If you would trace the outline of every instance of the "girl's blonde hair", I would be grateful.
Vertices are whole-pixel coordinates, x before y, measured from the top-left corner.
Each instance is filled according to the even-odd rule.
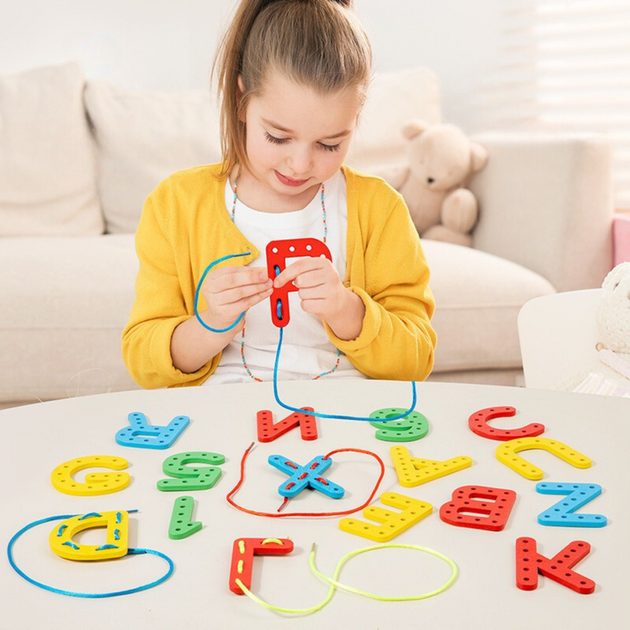
[[[354,87],[364,102],[370,78],[372,55],[368,37],[359,22],[350,10],[353,0],[241,0],[231,24],[223,38],[213,65],[218,81],[218,93],[221,100],[220,116],[223,163],[221,175],[227,177],[237,163],[247,165],[245,124],[242,120],[251,97],[262,95],[265,79],[270,71],[278,71],[287,78],[325,95]],[[244,89],[241,94],[237,83],[240,75]]]

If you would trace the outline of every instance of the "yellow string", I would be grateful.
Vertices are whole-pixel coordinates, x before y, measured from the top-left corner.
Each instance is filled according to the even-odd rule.
[[[315,552],[316,546],[314,542],[309,557],[309,568],[318,577],[330,585],[329,592],[322,602],[309,608],[295,609],[274,606],[254,595],[237,577],[235,581],[247,596],[260,605],[272,611],[291,614],[307,614],[315,612],[321,609],[329,603],[337,588],[373,599],[380,601],[391,602],[414,601],[428,598],[440,594],[450,587],[458,575],[458,568],[454,561],[439,552],[419,545],[401,544],[392,543],[367,547],[349,553],[342,557],[336,567],[332,578],[322,574],[315,565]],[[452,569],[452,573],[448,580],[441,586],[434,590],[420,595],[393,597],[382,596],[341,584],[337,579],[343,566],[352,558],[366,552],[389,548],[398,548],[422,551],[444,560]]]

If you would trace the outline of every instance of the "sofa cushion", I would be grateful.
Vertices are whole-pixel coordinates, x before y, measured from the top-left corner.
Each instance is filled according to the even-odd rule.
[[[177,170],[220,160],[218,113],[209,95],[201,91],[177,92],[136,91],[91,80],[85,90],[85,106],[94,130],[97,146],[98,187],[108,234],[135,232],[145,198],[160,181]]]
[[[434,373],[464,370],[518,368],[522,365],[517,325],[517,316],[522,305],[532,298],[557,292],[553,286],[541,276],[517,264],[474,249],[436,241],[423,240],[422,244],[431,272],[430,284],[436,300],[436,309],[433,321],[438,337]]]
[[[37,402],[38,398],[47,399],[130,389],[135,387],[124,366],[121,353],[121,334],[130,312],[134,296],[134,283],[138,268],[133,235],[105,236],[80,238],[3,238],[0,248],[0,269],[11,269],[11,273],[0,274],[0,293],[2,300],[0,311],[0,400]]]
[[[94,149],[82,102],[84,79],[80,66],[74,62],[63,65],[39,68],[11,76],[0,77],[0,237],[61,235],[72,236],[92,236],[103,233],[104,225],[97,194]]]
[[[204,91],[174,93],[138,91],[112,86],[106,83],[89,81],[85,93],[85,105],[96,136],[98,169],[98,187],[108,233],[134,232],[140,217],[145,198],[160,181],[175,171],[201,164],[220,161],[219,118],[215,101]],[[437,78],[428,68],[420,67],[415,69],[375,75],[347,161],[349,165],[366,172],[406,160],[406,142],[401,133],[402,125],[411,118],[420,117],[434,123],[440,121],[440,96]]]
[[[0,374],[0,400],[37,400],[134,388],[121,357],[121,334],[130,312],[134,296],[134,282],[138,267],[132,234],[85,238],[4,238],[0,250],[0,268],[13,270],[12,274],[0,274],[0,295],[4,295],[0,318]],[[540,276],[516,264],[476,250],[435,241],[422,241],[431,271],[431,284],[438,306],[433,320],[438,336],[434,374],[467,370],[512,369],[521,367],[517,327],[517,315],[522,305],[534,297],[555,292],[552,286]]]
[[[402,134],[402,126],[411,119],[420,118],[434,125],[441,121],[441,95],[437,77],[428,67],[419,67],[396,72],[375,74],[369,88],[367,100],[361,113],[359,123],[346,162],[354,168],[368,172],[380,172],[383,168],[407,162],[408,142]]]

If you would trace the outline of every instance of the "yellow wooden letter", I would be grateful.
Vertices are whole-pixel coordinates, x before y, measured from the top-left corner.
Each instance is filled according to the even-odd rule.
[[[427,516],[432,512],[433,505],[398,493],[389,492],[381,495],[380,500],[383,504],[400,509],[402,512],[393,512],[374,506],[369,506],[363,510],[363,516],[381,525],[374,525],[352,518],[341,519],[339,526],[341,530],[364,537],[377,542],[385,542],[389,541]]]
[[[93,561],[117,558],[127,555],[128,547],[128,514],[126,511],[91,513],[72,517],[58,525],[50,532],[49,543],[52,551],[62,558],[78,561]],[[98,545],[87,545],[75,543],[72,539],[79,532],[96,527],[107,527],[106,544]]]
[[[515,453],[525,450],[541,449],[549,452],[577,468],[589,468],[592,462],[588,457],[563,443],[552,439],[540,437],[525,437],[504,442],[496,448],[496,455],[499,460],[526,478],[532,480],[538,480],[543,478],[544,472]]]
[[[416,458],[411,456],[408,449],[403,446],[393,446],[390,450],[391,455],[400,485],[407,487],[413,487],[466,468],[472,466],[472,458],[465,456],[461,456],[443,461]]]
[[[98,467],[109,468],[115,470],[124,470],[128,465],[128,461],[120,457],[104,456],[87,456],[68,461],[56,467],[51,474],[51,480],[54,487],[61,492],[72,495],[85,496],[100,495],[120,491],[129,485],[131,478],[128,473],[88,473],[85,477],[85,483],[76,482],[73,478],[74,474],[86,468]]]

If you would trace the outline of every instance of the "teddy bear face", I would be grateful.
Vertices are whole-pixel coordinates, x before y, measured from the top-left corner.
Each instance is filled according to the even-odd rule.
[[[597,312],[597,325],[601,342],[609,349],[621,353],[630,353],[630,262],[620,264],[609,273],[602,286],[602,293]]]
[[[470,143],[466,136],[457,128],[441,124],[438,129],[429,128],[411,142],[409,158],[410,169],[414,176],[427,188],[434,191],[445,191],[461,186],[471,171],[471,152]]]

